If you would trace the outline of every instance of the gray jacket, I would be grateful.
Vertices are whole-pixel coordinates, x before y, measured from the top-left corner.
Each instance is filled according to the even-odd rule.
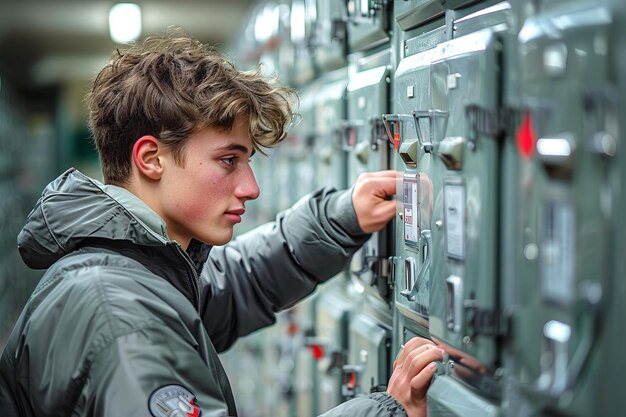
[[[103,185],[72,168],[47,186],[18,238],[19,251],[30,268],[49,268],[28,301],[0,359],[0,414],[5,417],[50,416],[199,416],[233,416],[237,414],[231,389],[217,353],[228,348],[237,338],[274,322],[276,312],[289,306],[313,291],[317,284],[343,270],[349,258],[367,238],[358,227],[349,191],[320,190],[277,216],[276,221],[244,234],[226,246],[212,248],[194,240],[186,251],[168,237],[164,222],[140,200],[122,188]],[[327,416],[406,415],[397,401],[383,392],[352,400],[330,411]]]

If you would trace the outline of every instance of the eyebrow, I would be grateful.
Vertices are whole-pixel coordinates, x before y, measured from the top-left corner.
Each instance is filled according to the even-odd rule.
[[[234,150],[239,151],[247,155],[249,151],[247,147],[242,145],[234,144],[229,144],[219,148],[217,149],[222,150]],[[255,154],[256,150],[252,149],[250,156],[251,157]]]

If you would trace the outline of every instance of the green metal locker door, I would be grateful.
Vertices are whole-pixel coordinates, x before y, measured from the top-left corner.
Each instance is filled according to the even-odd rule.
[[[342,388],[342,393],[346,399],[366,395],[372,392],[385,390],[389,379],[391,366],[390,361],[391,333],[390,327],[383,325],[378,321],[365,314],[359,314],[352,318],[349,330],[349,338],[350,352],[348,358],[348,364],[343,367],[344,373]]]
[[[394,2],[394,19],[398,28],[403,31],[407,31],[417,27],[444,15],[445,9],[438,0],[403,0]]]
[[[359,300],[349,327],[349,342],[348,361],[343,367],[342,395],[347,398],[368,394],[372,388],[386,386],[389,375],[389,364],[392,316],[392,311],[389,303],[391,294],[389,263],[388,259],[391,253],[390,233],[391,224],[381,231],[373,234],[361,249],[354,254],[350,266],[350,272]],[[389,151],[390,145],[382,123],[382,114],[388,112],[390,73],[388,65],[390,58],[390,51],[383,51],[363,58],[354,64],[354,71],[351,71],[347,88],[347,100],[348,118],[344,134],[344,147],[348,152],[348,173],[349,183],[353,183],[361,173],[389,169]]]
[[[376,0],[347,0],[348,23],[347,27],[348,33],[348,44],[350,52],[365,51],[384,44],[390,40],[390,18],[391,2]]]
[[[291,4],[290,19],[291,26],[290,31],[291,40],[294,46],[293,75],[293,86],[303,85],[310,82],[315,76],[315,72],[313,56],[314,52],[311,47],[315,35],[315,31],[317,23],[317,11],[316,0],[292,0]]]
[[[293,204],[305,194],[313,191],[315,184],[315,163],[317,162],[312,154],[314,149],[316,136],[315,131],[315,112],[316,108],[315,104],[317,89],[315,84],[311,84],[301,90],[300,95],[300,103],[299,112],[302,118],[300,122],[290,131],[285,142],[282,147],[286,148],[286,156],[289,161],[288,187],[290,203]]]
[[[484,372],[482,368],[494,369],[497,360],[496,329],[498,310],[498,273],[498,203],[500,182],[499,147],[496,128],[500,96],[501,44],[492,28],[488,28],[438,45],[433,59],[431,75],[434,107],[448,114],[445,136],[436,138],[435,151],[438,156],[435,172],[435,203],[432,234],[434,251],[431,269],[430,314],[430,332],[432,337],[447,346],[452,359],[467,367],[470,374],[478,375]]]
[[[608,294],[611,290],[612,250],[616,220],[612,201],[617,198],[616,186],[618,135],[617,91],[613,79],[615,68],[614,41],[611,37],[613,15],[609,2],[544,2],[538,9],[540,13],[527,19],[519,34],[519,50],[522,102],[526,111],[516,134],[522,157],[519,182],[519,201],[521,205],[517,234],[519,261],[516,291],[518,296],[513,325],[513,356],[516,360],[514,374],[525,396],[525,404],[535,410],[558,410],[566,415],[591,416],[598,407],[596,387],[603,381],[602,369],[598,366],[603,351],[610,348],[604,344],[603,325],[606,321]],[[528,340],[538,341],[529,345]]]
[[[345,66],[347,62],[347,34],[346,19],[347,15],[346,4],[344,0],[316,0],[317,10],[317,21],[315,33],[310,45],[315,49],[314,58],[317,68],[327,71],[336,69]]]
[[[325,412],[344,401],[342,390],[343,376],[343,365],[346,365],[349,346],[348,326],[352,316],[354,307],[350,301],[344,288],[340,288],[343,284],[338,278],[326,285],[323,292],[319,295],[316,305],[316,332],[315,337],[308,340],[307,345],[318,352],[316,370],[319,383],[319,412]]]
[[[427,114],[433,108],[430,83],[430,66],[435,46],[446,39],[444,25],[406,41],[411,55],[401,60],[395,73],[392,106],[393,113],[384,116],[388,137],[393,146],[392,157],[393,165],[402,175],[397,184],[397,212],[395,234],[395,252],[392,265],[394,280],[394,324],[393,355],[397,354],[401,344],[405,343],[411,336],[418,335],[428,338],[429,300],[429,273],[431,252],[429,238],[434,198],[432,183],[433,179],[432,164],[434,156],[432,152],[432,135],[435,128],[416,115]]]
[[[296,411],[294,416],[301,417],[311,417],[320,415],[319,404],[319,379],[316,371],[317,365],[318,353],[315,349],[310,347],[311,343],[309,338],[314,335],[316,324],[316,306],[318,299],[318,294],[315,294],[295,305],[292,309],[295,328],[290,329],[294,336],[294,368],[292,372],[291,378],[293,378],[293,400]],[[282,369],[282,364],[279,364],[279,368]]]
[[[316,186],[330,186],[344,189],[347,185],[346,151],[342,148],[342,139],[346,116],[346,89],[348,81],[348,72],[346,67],[338,70],[325,74],[315,82],[319,87],[315,108],[316,156],[319,162],[319,166],[316,171]]]
[[[348,119],[343,139],[344,147],[348,152],[348,183],[353,184],[361,173],[389,169],[389,150],[390,146],[382,121],[382,114],[388,112],[389,70],[387,66],[380,66],[351,74],[347,88]],[[352,276],[358,280],[357,284],[363,286],[367,292],[372,288],[382,301],[388,302],[390,298],[390,290],[388,257],[390,257],[389,226],[379,232],[375,233],[353,257],[350,268]]]
[[[398,216],[396,220],[394,270],[395,309],[402,318],[411,322],[422,329],[421,333],[426,336],[428,327],[429,303],[428,245],[424,237],[430,229],[430,220],[433,200],[431,182],[432,155],[423,149],[429,142],[429,135],[426,131],[424,137],[418,137],[414,116],[419,108],[432,108],[429,84],[431,58],[435,49],[430,49],[404,59],[400,63],[395,75],[395,85],[394,108],[398,113],[385,115],[386,126],[395,149],[394,156],[396,169],[403,174],[398,182],[397,191]]]

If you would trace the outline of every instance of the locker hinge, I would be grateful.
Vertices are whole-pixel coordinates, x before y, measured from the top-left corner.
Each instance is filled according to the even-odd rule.
[[[471,300],[464,301],[465,316],[467,321],[468,333],[472,339],[479,335],[484,336],[498,337],[506,335],[506,330],[505,321],[501,319],[500,315],[496,310],[483,308],[479,307],[476,300]]]
[[[465,107],[466,118],[468,125],[467,136],[468,144],[471,150],[475,149],[477,144],[478,138],[484,136],[496,139],[499,137],[502,129],[502,122],[499,112],[483,108],[481,106],[472,104]]]
[[[370,145],[372,150],[376,151],[381,144],[387,143],[390,148],[391,144],[387,139],[387,135],[384,121],[383,121],[382,117],[374,117],[369,119],[369,123],[371,131],[371,136],[370,134],[371,141]]]

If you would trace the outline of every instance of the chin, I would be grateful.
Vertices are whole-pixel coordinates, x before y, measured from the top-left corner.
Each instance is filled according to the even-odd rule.
[[[203,236],[200,240],[205,243],[209,245],[216,246],[221,246],[226,244],[232,240],[233,234],[232,232],[230,233],[219,236],[214,235],[210,236]]]

